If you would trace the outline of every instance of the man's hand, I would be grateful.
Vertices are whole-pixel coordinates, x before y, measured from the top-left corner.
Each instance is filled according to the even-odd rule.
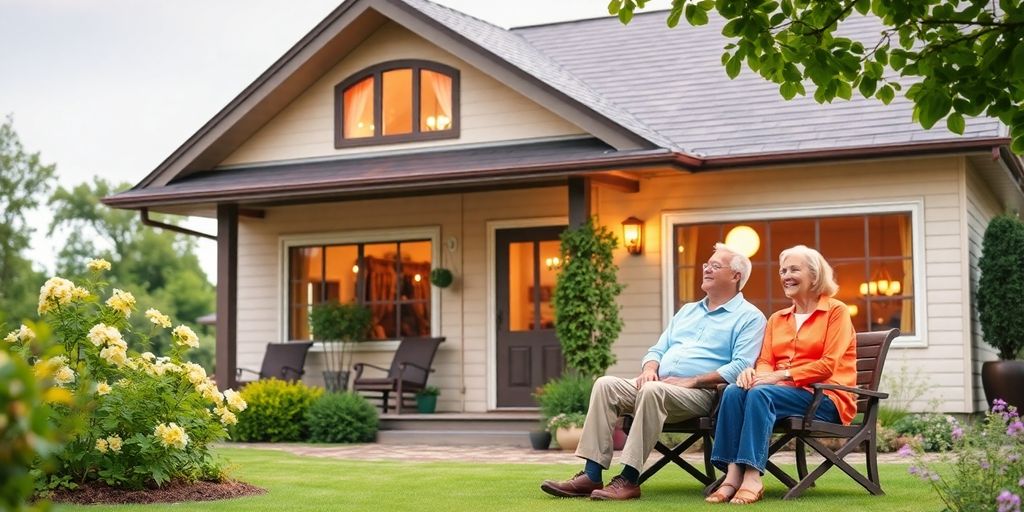
[[[650,361],[644,365],[641,375],[635,379],[636,387],[638,391],[646,382],[659,381],[658,372],[659,364],[654,361]]]
[[[666,377],[662,382],[676,386],[686,388],[693,388],[697,387],[698,380],[694,377]]]

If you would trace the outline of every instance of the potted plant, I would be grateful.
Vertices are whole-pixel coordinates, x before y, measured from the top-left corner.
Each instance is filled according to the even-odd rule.
[[[540,388],[534,395],[540,407],[541,416],[547,431],[554,435],[560,447],[567,450],[574,450],[579,440],[579,435],[588,410],[590,394],[594,379],[571,370],[560,377],[550,381]]]
[[[566,365],[583,375],[595,378],[601,376],[616,360],[611,348],[623,327],[616,298],[625,287],[617,282],[617,267],[614,263],[613,252],[617,245],[617,238],[604,226],[595,227],[593,219],[589,219],[582,226],[564,231],[561,236],[561,254],[564,264],[557,277],[553,298],[556,320],[555,327]]]
[[[348,387],[348,382],[352,366],[352,344],[364,340],[372,324],[372,314],[368,307],[354,303],[342,304],[335,301],[315,305],[310,313],[310,325],[314,338],[322,343],[325,362],[324,379],[327,390],[333,392],[345,391]]]
[[[440,393],[440,389],[434,386],[428,386],[416,393],[415,398],[418,412],[427,414],[435,412],[437,399]]]
[[[438,267],[430,271],[430,281],[433,285],[443,289],[449,287],[452,283],[454,279],[453,274],[448,268]]]
[[[1024,264],[1024,222],[1012,215],[1001,215],[992,219],[986,229],[982,240],[982,254],[978,262],[980,277],[977,292],[977,303],[984,341],[998,350],[999,361],[985,362],[982,367],[982,379],[986,398],[991,406],[995,399],[1000,398],[1024,411],[1024,362],[1016,360],[1024,346]]]

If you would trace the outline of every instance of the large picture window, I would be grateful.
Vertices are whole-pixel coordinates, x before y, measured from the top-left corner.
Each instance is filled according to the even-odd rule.
[[[337,148],[355,146],[410,141],[455,138],[459,137],[459,70],[435,62],[412,60],[387,62],[365,69],[338,84],[335,89],[335,144]]]
[[[688,302],[701,298],[701,264],[706,260],[715,242],[728,240],[735,246],[747,244],[756,250],[751,257],[753,273],[742,293],[767,315],[792,304],[784,295],[778,279],[778,255],[784,249],[801,243],[818,249],[835,269],[839,288],[836,298],[848,305],[857,331],[881,330],[897,327],[905,335],[915,335],[915,309],[914,251],[910,212],[840,215],[827,217],[732,220],[725,222],[673,224],[675,309]]]
[[[301,340],[312,339],[309,327],[309,313],[313,305],[328,301],[355,302],[368,306],[372,310],[373,324],[368,337],[379,340],[431,335],[431,292],[429,279],[432,263],[432,242],[428,240],[405,240],[365,243],[301,245],[288,247],[289,286],[288,291],[288,330],[290,339]]]

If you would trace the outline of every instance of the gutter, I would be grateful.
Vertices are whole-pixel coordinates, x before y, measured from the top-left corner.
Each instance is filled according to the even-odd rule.
[[[187,235],[206,238],[216,241],[217,237],[215,236],[174,225],[153,220],[149,218],[149,209],[145,207],[140,209],[140,219],[143,225],[171,231]]]

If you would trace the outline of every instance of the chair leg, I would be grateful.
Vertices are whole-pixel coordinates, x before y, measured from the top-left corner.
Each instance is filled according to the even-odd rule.
[[[867,437],[865,444],[865,453],[866,467],[869,480],[880,487],[881,487],[877,461],[877,433],[873,432]]]
[[[385,414],[388,412],[388,402],[389,392],[385,391],[381,394],[383,395],[382,400],[382,413]]]

